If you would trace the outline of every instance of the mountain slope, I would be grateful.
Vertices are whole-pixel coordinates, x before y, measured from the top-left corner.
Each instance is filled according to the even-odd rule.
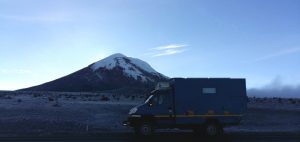
[[[95,91],[114,90],[127,88],[134,89],[146,89],[152,87],[158,81],[167,80],[165,79],[169,78],[161,74],[156,71],[147,63],[139,59],[128,57],[122,54],[118,53],[110,56],[92,64],[82,69],[64,77],[36,86],[28,88],[22,89],[20,90],[31,91]]]

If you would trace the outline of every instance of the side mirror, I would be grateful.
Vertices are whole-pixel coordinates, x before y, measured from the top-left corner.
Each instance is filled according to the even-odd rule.
[[[153,101],[151,99],[148,103],[148,106],[151,107],[154,105]]]

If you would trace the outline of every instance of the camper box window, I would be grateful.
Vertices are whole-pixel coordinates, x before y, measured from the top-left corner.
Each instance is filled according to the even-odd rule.
[[[216,94],[216,88],[202,88],[202,94]]]

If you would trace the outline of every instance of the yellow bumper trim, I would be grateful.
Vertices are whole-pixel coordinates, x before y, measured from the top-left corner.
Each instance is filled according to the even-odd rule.
[[[221,117],[236,116],[242,116],[244,115],[234,114],[218,115],[214,115],[210,114],[208,115],[176,115],[176,117],[184,118],[187,117],[187,118],[194,117]],[[170,115],[156,115],[153,117],[170,117]]]

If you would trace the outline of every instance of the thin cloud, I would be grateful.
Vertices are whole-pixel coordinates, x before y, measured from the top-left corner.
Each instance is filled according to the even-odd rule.
[[[150,49],[152,50],[156,50],[153,52],[147,54],[153,55],[151,56],[153,57],[157,57],[164,56],[173,55],[185,52],[187,49],[185,48],[189,45],[183,44],[168,44],[170,45],[161,46]]]
[[[22,75],[34,73],[30,70],[24,69],[2,69],[1,68],[0,73],[5,74],[17,74]]]
[[[164,56],[178,54],[183,52],[187,50],[185,49],[181,50],[169,49],[168,50],[164,50],[163,52],[155,54],[155,55],[152,56],[155,57]]]
[[[61,12],[59,13],[46,13],[35,15],[6,15],[0,14],[0,19],[11,20],[15,21],[28,22],[66,22],[71,21],[71,15],[67,13]]]
[[[157,48],[152,48],[155,50],[161,50],[172,49],[183,48],[181,47],[186,47],[189,45],[183,44],[168,44],[170,45],[155,47]]]
[[[300,47],[295,47],[297,48],[290,48],[285,50],[281,50],[281,51],[270,54],[256,59],[256,60],[253,61],[256,62],[267,60],[274,58],[275,58],[291,54],[300,52]]]

